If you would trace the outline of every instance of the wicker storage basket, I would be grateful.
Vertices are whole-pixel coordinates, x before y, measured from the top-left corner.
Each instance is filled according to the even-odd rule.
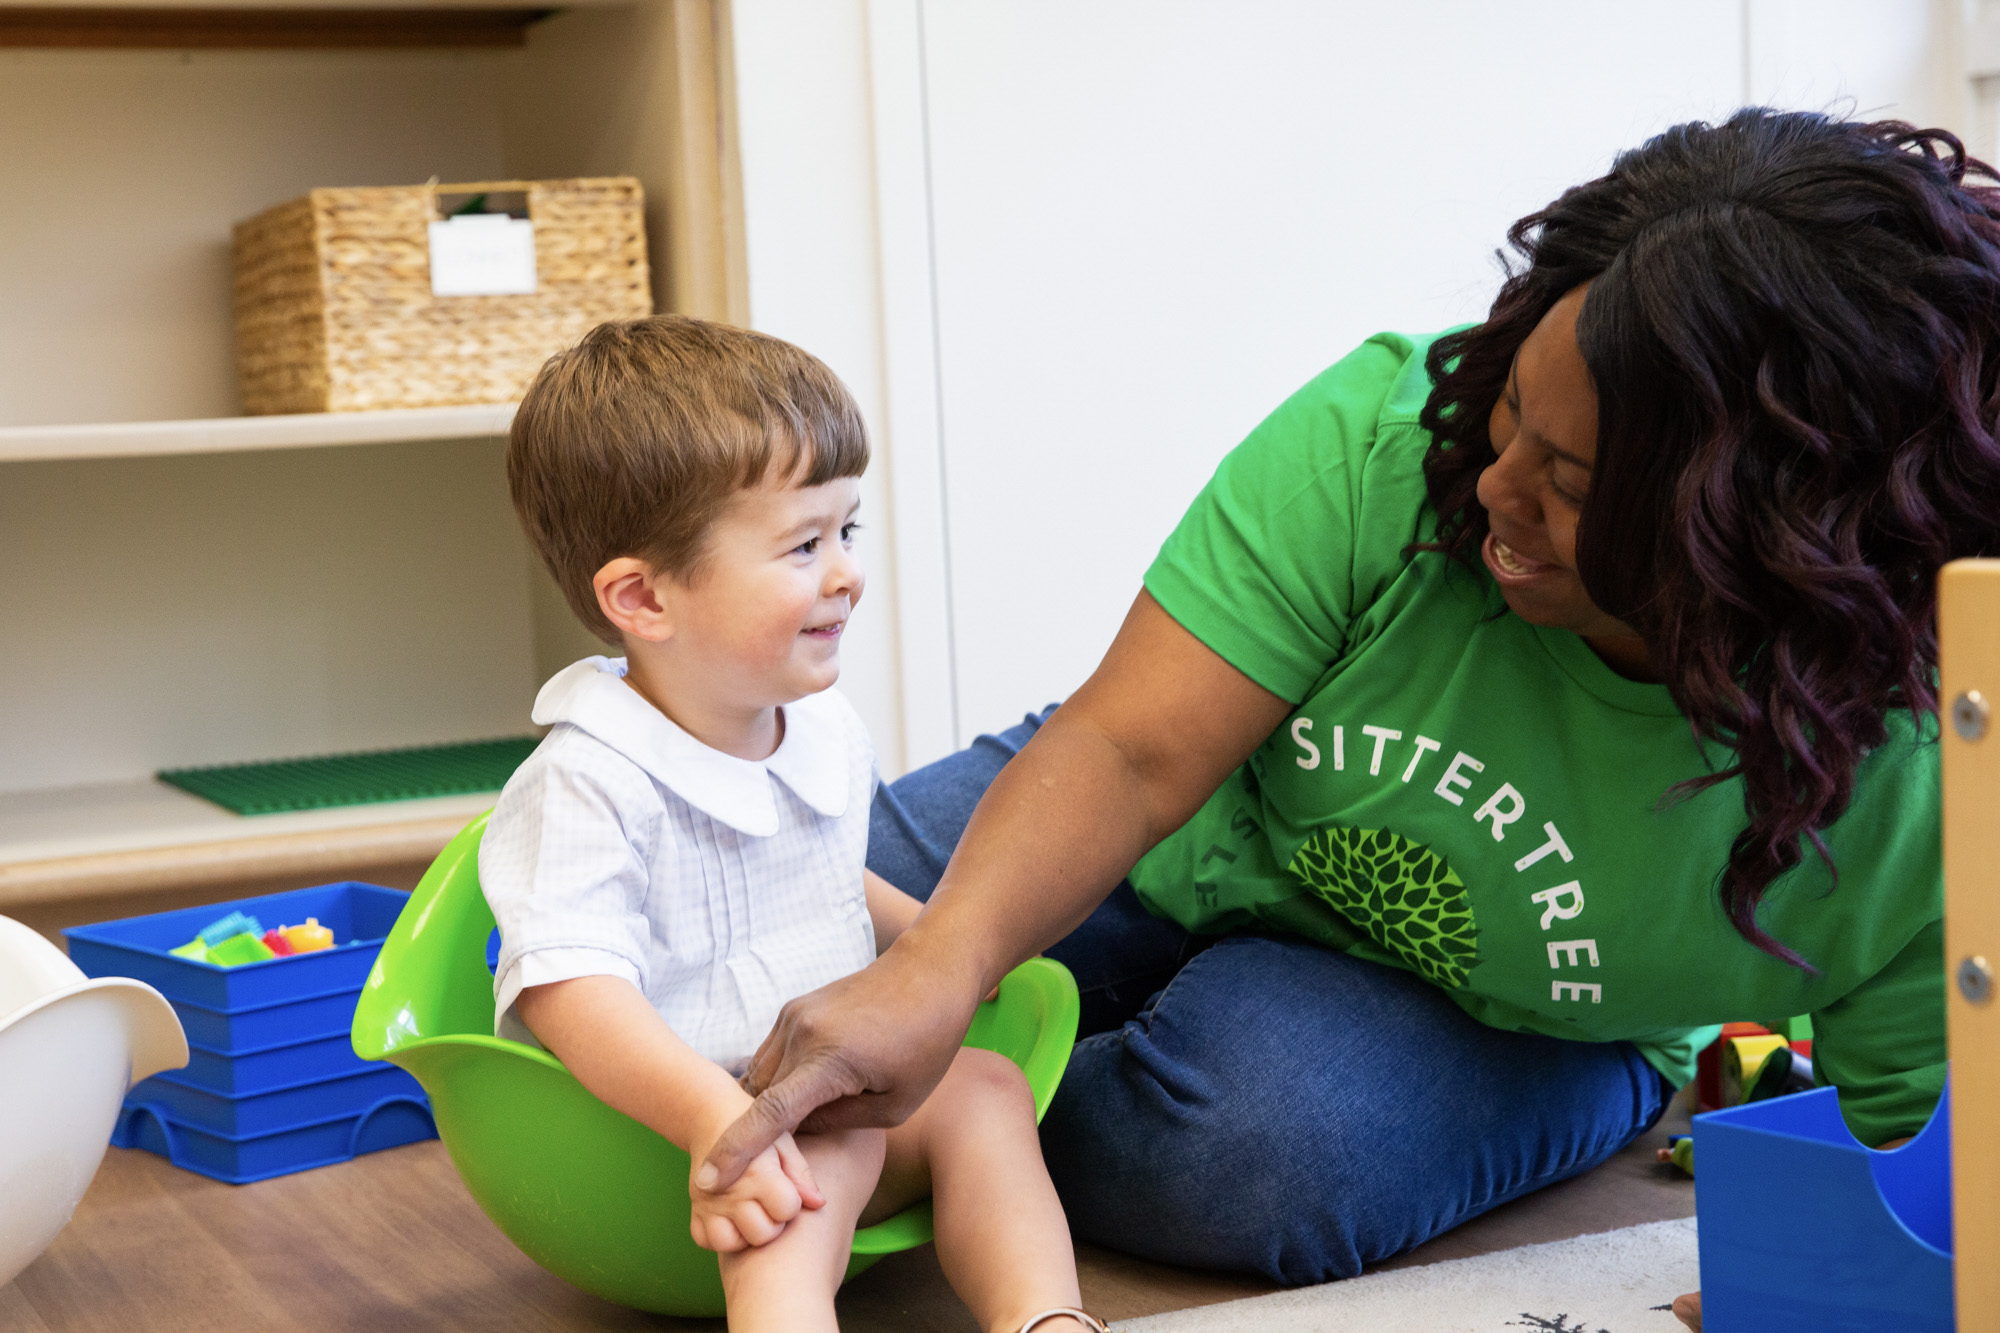
[[[384,188],[320,189],[240,223],[234,229],[234,310],[240,388],[245,410],[253,415],[508,402],[519,398],[543,362],[600,322],[652,313],[640,183],[623,177]],[[430,276],[428,224],[439,217],[438,196],[524,192],[534,227],[536,290],[528,295],[434,296]]]

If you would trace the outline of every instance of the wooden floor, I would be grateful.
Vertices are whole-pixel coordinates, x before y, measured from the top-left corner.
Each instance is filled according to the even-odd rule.
[[[222,1185],[135,1150],[112,1149],[71,1224],[44,1255],[0,1292],[0,1328],[15,1333],[174,1333],[236,1328],[286,1333],[387,1333],[392,1330],[719,1330],[720,1321],[682,1321],[638,1314],[589,1297],[533,1266],[488,1222],[461,1186],[440,1144],[432,1141],[249,1186]],[[1677,1107],[1661,1127],[1594,1172],[1502,1207],[1384,1266],[1405,1267],[1693,1213],[1693,1184],[1652,1160],[1653,1150],[1685,1116]],[[976,1325],[947,1289],[930,1247],[888,1258],[847,1286],[839,1302],[842,1327],[852,1333],[977,1333]],[[1113,1321],[1252,1295],[1271,1288],[1255,1280],[1175,1270],[1082,1246],[1078,1263],[1086,1305]]]

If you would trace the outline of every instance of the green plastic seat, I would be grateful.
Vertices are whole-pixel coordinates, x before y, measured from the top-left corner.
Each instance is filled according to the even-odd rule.
[[[352,1046],[365,1059],[390,1061],[413,1073],[430,1097],[438,1130],[468,1190],[505,1235],[537,1263],[580,1288],[621,1305],[677,1316],[720,1316],[724,1306],[717,1259],[690,1238],[689,1156],[672,1143],[592,1096],[550,1053],[494,1036],[493,977],[485,959],[494,919],[478,883],[477,856],[487,817],[482,814],[453,839],[424,876],[396,923],[364,987],[352,1027]],[[1034,958],[1005,977],[997,1000],[980,1006],[965,1042],[1004,1054],[1023,1069],[1032,1088],[1038,1117],[1045,1112],[1067,1064],[1078,1020],[1077,992],[1068,970],[1052,960]],[[931,1206],[928,1201],[856,1233],[849,1277],[887,1255],[932,1239]]]

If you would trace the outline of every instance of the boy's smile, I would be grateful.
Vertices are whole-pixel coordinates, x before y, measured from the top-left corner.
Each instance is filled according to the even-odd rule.
[[[839,676],[839,640],[865,585],[865,575],[851,548],[860,482],[851,476],[810,487],[768,480],[738,493],[705,536],[699,561],[685,579],[653,571],[628,556],[608,563],[597,577],[601,600],[624,635],[629,683],[685,731],[714,748],[752,760],[768,757],[782,738],[780,706],[833,685]]]

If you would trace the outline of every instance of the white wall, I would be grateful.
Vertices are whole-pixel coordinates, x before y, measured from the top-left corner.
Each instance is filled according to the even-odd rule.
[[[1867,119],[1902,118],[1923,127],[1944,126],[1964,136],[1969,130],[1970,90],[1961,77],[1958,51],[1964,19],[1962,0],[1746,0],[1748,101],[1784,107],[1823,109]]]
[[[904,767],[898,643],[895,523],[889,496],[889,460],[882,405],[884,379],[875,221],[871,112],[865,12],[860,0],[753,0],[732,6],[751,326],[794,342],[824,360],[853,392],[869,425],[876,460],[864,480],[858,549],[869,571],[869,587],[844,639],[841,687],[869,724],[885,776],[895,776]]]
[[[826,355],[857,389],[884,450],[901,592],[893,640],[849,655],[875,716],[898,711],[913,765],[1076,688],[1107,645],[1157,546],[1222,454],[1292,389],[1376,328],[1426,330],[1481,316],[1499,280],[1493,254],[1508,224],[1665,125],[1759,100],[1949,123],[1963,112],[1952,63],[1956,0],[1549,0],[1498,7],[1482,0],[1411,0],[1395,6],[1260,0],[734,0],[754,321]]]

